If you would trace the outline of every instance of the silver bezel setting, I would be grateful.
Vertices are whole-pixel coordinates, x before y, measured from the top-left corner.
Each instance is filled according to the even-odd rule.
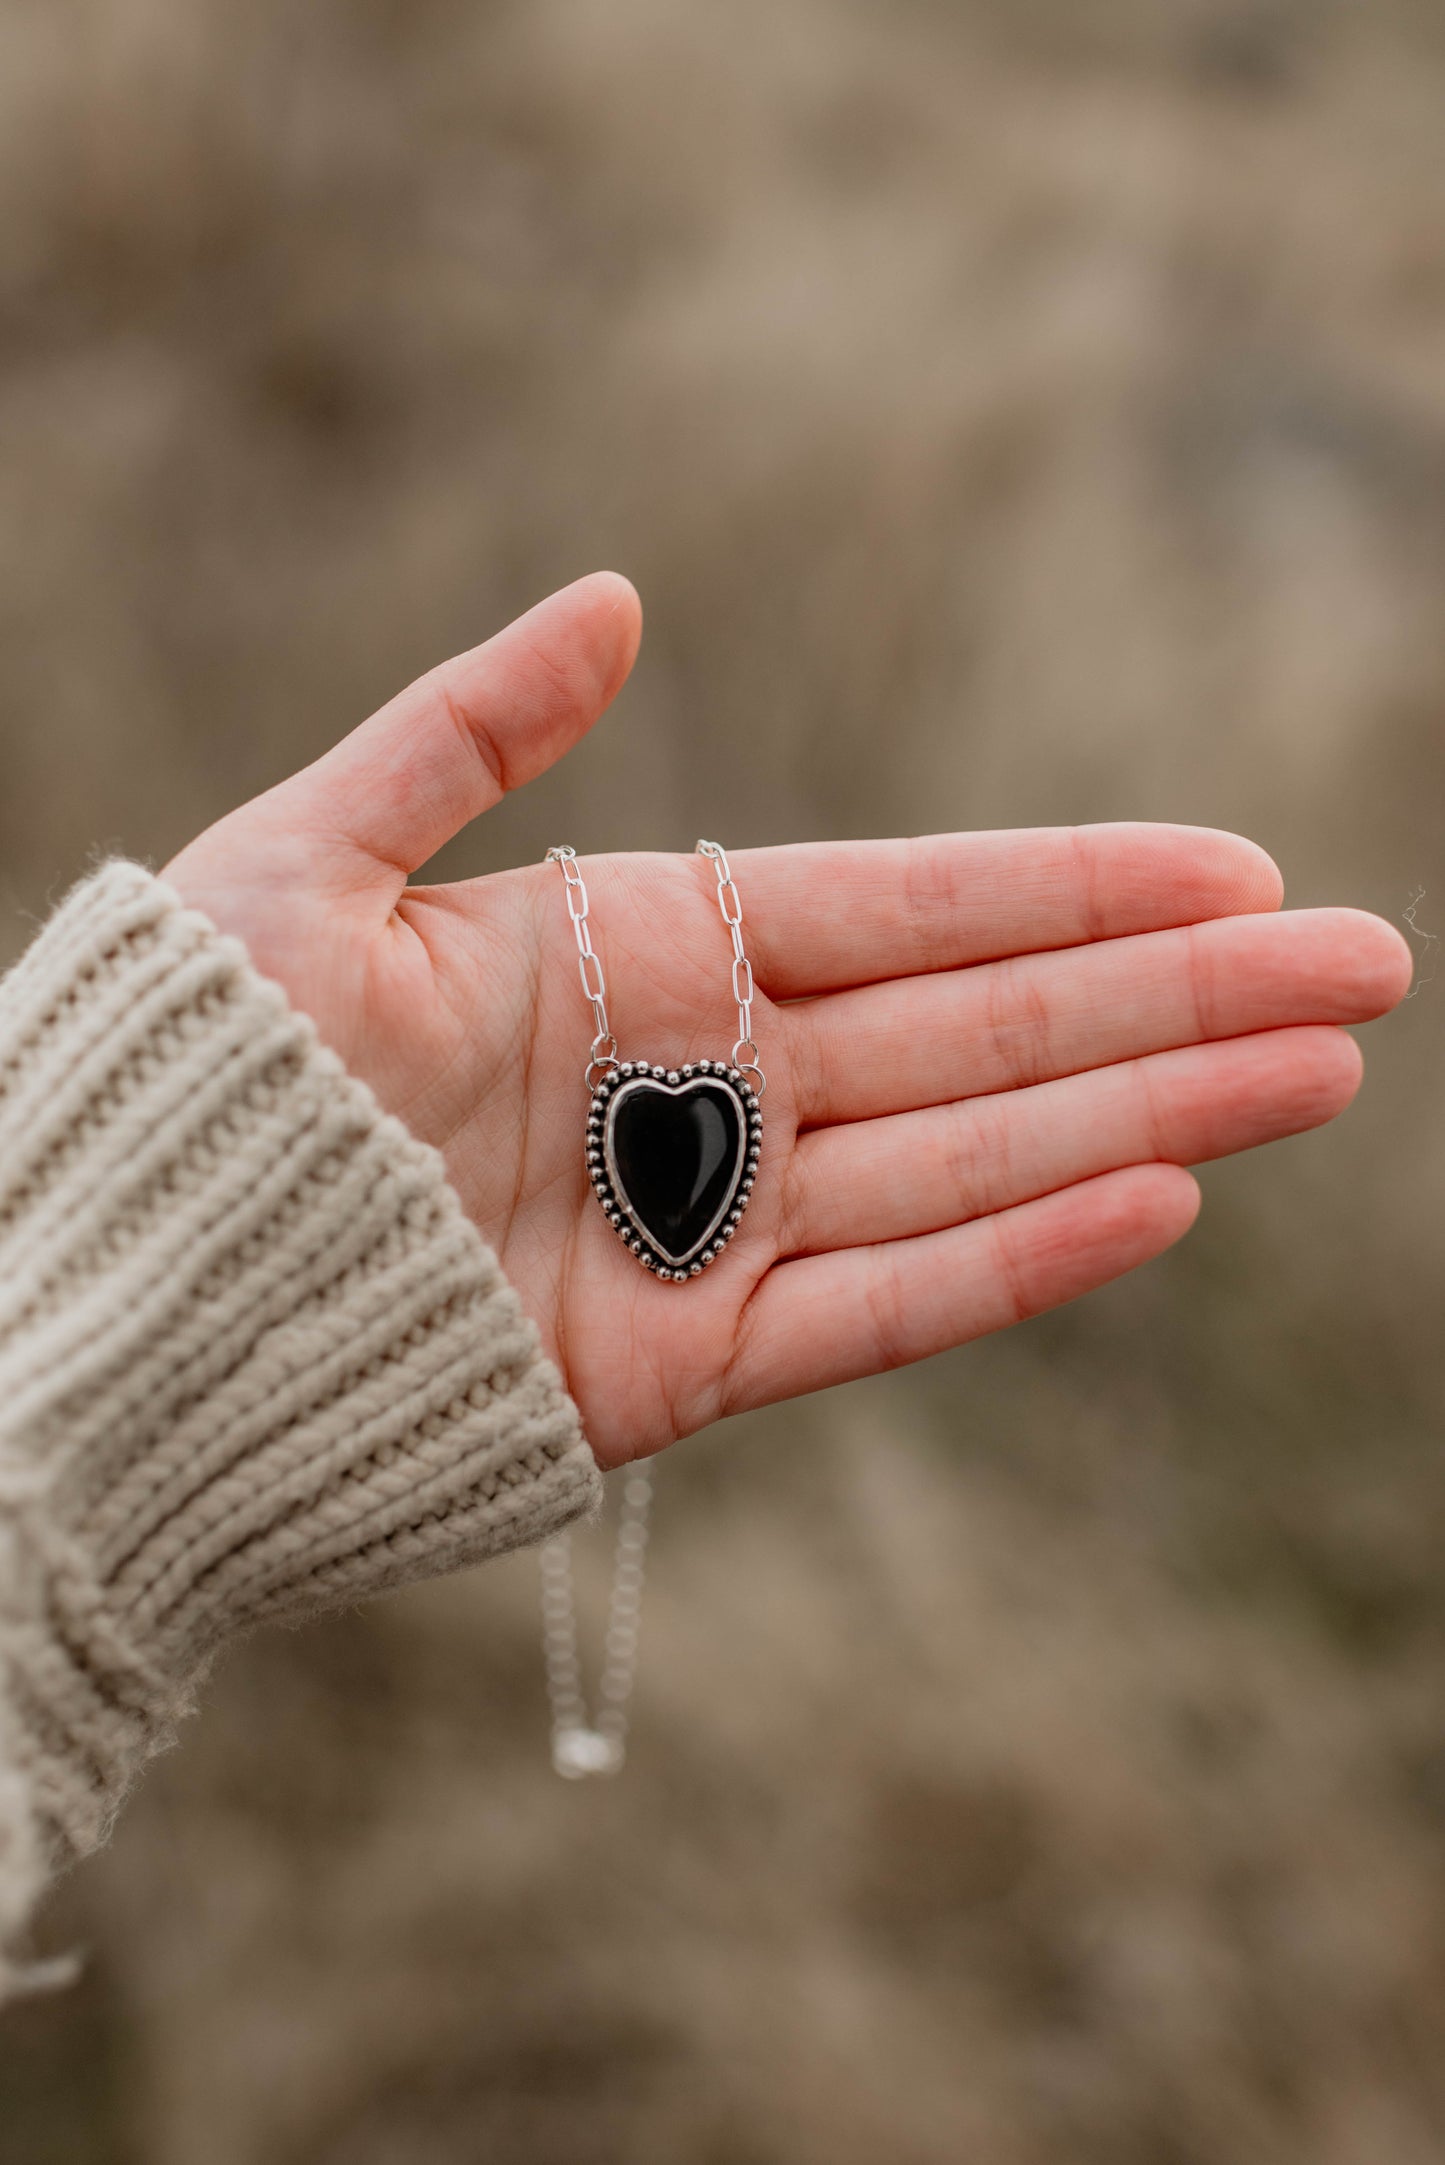
[[[761,1151],[762,1117],[757,1094],[739,1068],[726,1062],[703,1060],[672,1070],[642,1061],[621,1062],[596,1083],[588,1116],[585,1149],[588,1174],[601,1207],[623,1243],[643,1268],[664,1282],[683,1283],[696,1278],[717,1259],[734,1236],[750,1199]],[[706,1233],[685,1252],[675,1255],[666,1250],[635,1213],[616,1165],[613,1142],[616,1111],[623,1098],[645,1085],[678,1097],[706,1085],[728,1087],[737,1099],[741,1115],[737,1158],[726,1195]]]

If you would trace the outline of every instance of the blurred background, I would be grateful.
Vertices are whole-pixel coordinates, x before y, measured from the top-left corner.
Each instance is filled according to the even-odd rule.
[[[593,0],[52,0],[0,18],[0,961],[101,846],[162,862],[201,825],[319,751],[407,679],[577,573],[610,563],[640,585],[650,628],[635,682],[585,749],[448,851],[443,870],[484,871],[568,837],[589,850],[1156,815],[1244,829],[1276,854],[1296,903],[1342,899],[1445,933],[1445,14],[1426,0]],[[0,2026],[0,2153],[17,2165],[1415,2165],[1445,2159],[1445,1131],[1438,1117],[1445,983],[1430,983],[1372,1037],[1367,1092],[1339,1128],[1206,1173],[1202,1227],[1177,1254],[1075,1308],[921,1369],[723,1427],[663,1464],[633,1760],[617,1785],[562,1785],[548,1769],[532,1556],[238,1649],[100,1857],[50,1909],[47,1941],[91,1951],[84,1983]],[[608,1578],[605,1540],[580,1563],[593,1615]]]

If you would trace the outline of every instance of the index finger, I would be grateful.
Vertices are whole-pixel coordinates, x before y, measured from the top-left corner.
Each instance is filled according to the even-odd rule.
[[[805,844],[730,852],[746,919],[745,936],[759,984],[774,1001],[1228,916],[1276,910],[1282,899],[1282,877],[1265,851],[1242,837],[1205,827],[1129,822],[1077,827],[987,831],[891,840]]]

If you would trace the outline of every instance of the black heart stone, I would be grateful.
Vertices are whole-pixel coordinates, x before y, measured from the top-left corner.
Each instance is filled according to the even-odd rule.
[[[728,1213],[743,1174],[746,1127],[741,1101],[729,1084],[703,1077],[675,1086],[638,1077],[623,1084],[608,1106],[606,1151],[610,1173],[621,1200],[658,1251],[674,1265],[689,1261],[708,1241]]]

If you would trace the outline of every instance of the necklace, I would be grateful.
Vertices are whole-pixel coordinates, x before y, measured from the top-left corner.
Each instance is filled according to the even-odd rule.
[[[728,1061],[706,1059],[677,1066],[621,1059],[607,1016],[605,979],[590,937],[588,892],[574,851],[564,844],[548,851],[548,860],[562,867],[584,994],[592,1006],[596,1028],[584,1074],[590,1097],[584,1143],[586,1171],[605,1215],[630,1253],[661,1281],[681,1284],[700,1277],[734,1236],[752,1194],[761,1150],[763,1074],[751,1032],[752,969],[743,944],[741,903],[724,850],[715,843],[700,841],[696,849],[715,864],[719,907],[732,940],[732,992],[738,1008],[739,1034]]]
[[[662,1283],[688,1284],[718,1259],[737,1231],[754,1187],[761,1153],[763,1074],[751,1029],[753,974],[743,941],[741,901],[723,848],[701,840],[696,847],[716,871],[718,905],[732,944],[731,990],[738,1009],[738,1034],[728,1061],[705,1059],[677,1066],[621,1058],[607,1015],[605,976],[591,941],[589,896],[574,849],[560,844],[546,853],[562,870],[583,991],[592,1007],[595,1030],[583,1078],[590,1097],[583,1147],[587,1176],[609,1223],[634,1259]],[[552,1536],[541,1548],[543,1653],[551,1720],[551,1753],[554,1770],[568,1780],[618,1773],[624,1764],[630,1702],[636,1678],[652,1478],[648,1463],[630,1466],[623,1482],[595,1721],[583,1688],[570,1535]]]

